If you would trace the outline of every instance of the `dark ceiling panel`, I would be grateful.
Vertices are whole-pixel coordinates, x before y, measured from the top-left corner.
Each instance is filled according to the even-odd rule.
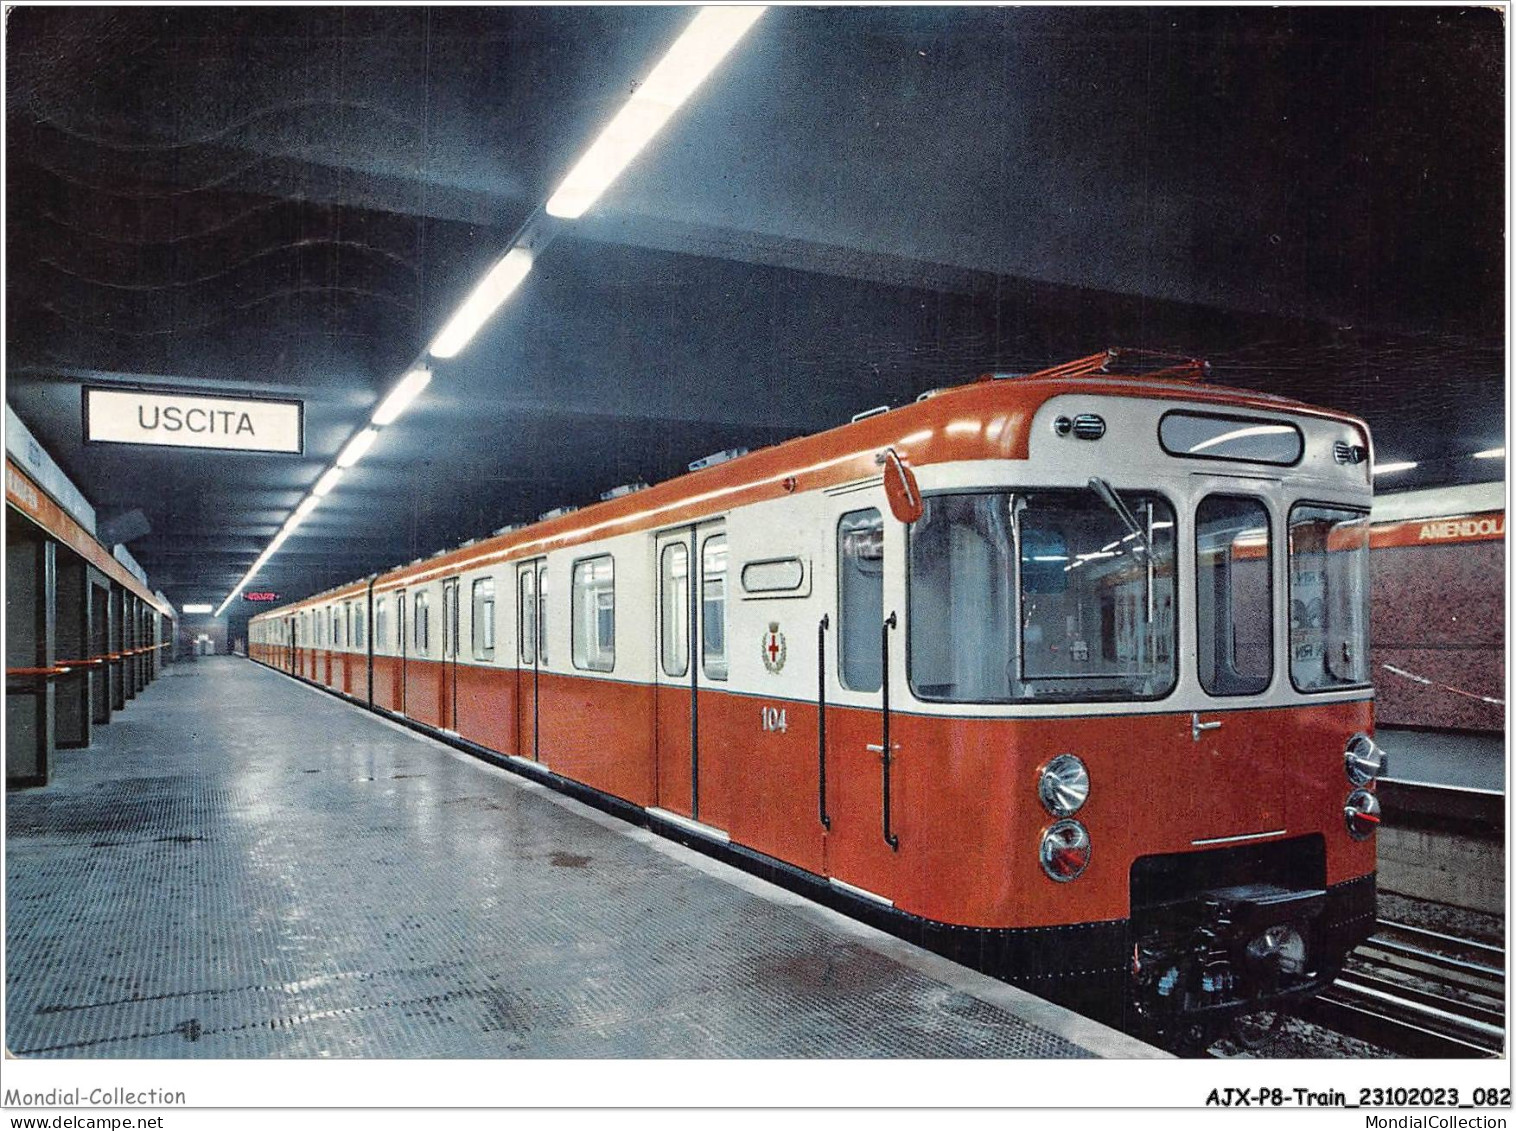
[[[662,480],[711,450],[768,444],[987,370],[1028,370],[1116,343],[1207,354],[1221,380],[1347,408],[1370,419],[1382,456],[1424,461],[1399,487],[1499,476],[1504,468],[1467,454],[1503,443],[1504,30],[1498,11],[1444,8],[1018,8],[773,9],[596,208],[550,246],[521,290],[272,560],[257,585],[301,595],[637,479]],[[7,400],[104,514],[141,509],[150,528],[128,546],[173,600],[220,600],[332,458],[688,19],[682,8],[32,8],[12,9],[7,26]],[[307,402],[306,454],[295,458],[114,448],[80,442],[80,385],[129,382],[298,397]]]

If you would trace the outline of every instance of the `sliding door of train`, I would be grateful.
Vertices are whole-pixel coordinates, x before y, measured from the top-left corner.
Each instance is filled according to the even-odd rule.
[[[410,631],[408,620],[408,606],[406,590],[396,590],[396,634],[399,675],[399,688],[398,701],[395,708],[402,715],[407,714],[407,660]]]
[[[539,558],[518,564],[516,573],[517,611],[517,636],[516,753],[521,757],[539,760],[540,715],[538,694],[541,668],[547,661],[545,630],[546,560]]]
[[[890,897],[898,837],[894,814],[900,803],[892,782],[901,744],[890,733],[889,697],[892,689],[898,702],[905,675],[890,663],[897,650],[894,610],[886,585],[886,561],[900,559],[901,547],[890,532],[898,529],[870,493],[839,496],[833,500],[833,560],[836,572],[835,609],[827,633],[828,698],[825,737],[825,805],[829,823],[826,839],[826,871],[831,877],[881,896]]]
[[[440,716],[442,729],[456,734],[458,730],[457,719],[457,669],[459,657],[459,577],[444,579],[442,587],[443,607],[443,618],[441,660],[442,668]]]
[[[727,671],[726,612],[726,552],[724,523],[719,521],[659,534],[655,543],[658,652],[655,668],[655,746],[657,807],[700,820],[700,741],[699,694],[702,686],[726,681]]]

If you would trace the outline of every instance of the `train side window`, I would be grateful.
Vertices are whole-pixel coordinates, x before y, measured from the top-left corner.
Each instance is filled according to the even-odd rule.
[[[919,698],[938,701],[995,702],[1013,698],[1018,636],[1016,629],[1015,544],[1009,494],[987,493],[925,496],[923,516],[909,530],[909,577],[908,664],[911,686]],[[1063,568],[1068,558],[1060,539],[1050,537],[1023,549],[1022,584],[1038,592],[1059,592],[1066,583]]]
[[[416,593],[413,600],[413,611],[414,621],[412,638],[417,654],[423,655],[427,653],[429,646],[429,623],[428,596],[426,592],[422,591]]]
[[[362,651],[365,647],[365,635],[366,603],[356,603],[350,607],[352,618],[352,641],[354,648]]]
[[[1215,495],[1206,497],[1197,508],[1195,522],[1198,673],[1202,688],[1216,696],[1255,694],[1265,691],[1271,682],[1273,667],[1272,626],[1272,550],[1268,509],[1258,499]]]
[[[472,602],[471,631],[474,659],[489,660],[494,659],[495,637],[495,607],[493,578],[480,578],[472,583]]]
[[[688,673],[689,611],[688,547],[682,543],[671,543],[664,547],[661,555],[660,626],[663,673],[671,677],[682,677]]]
[[[849,690],[864,692],[879,691],[882,685],[881,629],[883,620],[883,589],[884,529],[881,513],[876,507],[843,514],[838,526],[839,630],[839,673],[842,685]]]
[[[571,618],[572,660],[575,667],[583,670],[610,671],[615,667],[615,616],[614,561],[608,554],[575,562],[572,574],[572,613]]]
[[[1302,692],[1365,686],[1369,683],[1368,562],[1369,521],[1366,512],[1301,503],[1292,509],[1289,520],[1290,667],[1293,684]]]
[[[701,609],[702,669],[707,678],[719,681],[727,680],[729,667],[726,637],[726,620],[728,556],[725,534],[707,536],[702,545]]]
[[[340,648],[344,646],[345,638],[344,628],[346,619],[347,607],[345,604],[333,607],[333,622],[334,626],[333,639],[334,648]]]
[[[537,603],[535,593],[536,569],[524,569],[519,574],[519,600],[518,604],[519,650],[520,661],[524,664],[530,664],[534,662],[536,650]]]
[[[547,611],[548,583],[547,566],[545,561],[538,566],[537,575],[537,626],[536,637],[539,664],[544,665],[548,664],[547,633]]]
[[[754,561],[744,564],[741,574],[742,588],[750,594],[792,593],[798,595],[805,580],[804,563],[798,558],[791,557]]]
[[[375,623],[374,642],[376,651],[381,651],[389,648],[388,625],[388,603],[386,598],[378,598],[375,607]]]

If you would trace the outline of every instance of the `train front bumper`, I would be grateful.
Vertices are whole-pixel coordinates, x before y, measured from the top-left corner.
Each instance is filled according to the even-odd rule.
[[[1151,910],[1134,924],[1130,980],[1132,1005],[1143,1024],[1165,1030],[1201,1022],[1218,1022],[1256,1010],[1286,1008],[1319,992],[1338,976],[1347,953],[1373,931],[1376,880],[1373,874],[1324,889],[1290,888],[1264,883],[1212,889],[1180,904]]]

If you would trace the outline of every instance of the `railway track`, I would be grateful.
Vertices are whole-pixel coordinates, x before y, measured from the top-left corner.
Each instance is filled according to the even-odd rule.
[[[1503,948],[1381,919],[1374,934],[1354,952],[1340,978],[1307,1007],[1308,1018],[1336,1031],[1410,1056],[1448,1058],[1500,1056],[1505,1047],[1505,953]]]

